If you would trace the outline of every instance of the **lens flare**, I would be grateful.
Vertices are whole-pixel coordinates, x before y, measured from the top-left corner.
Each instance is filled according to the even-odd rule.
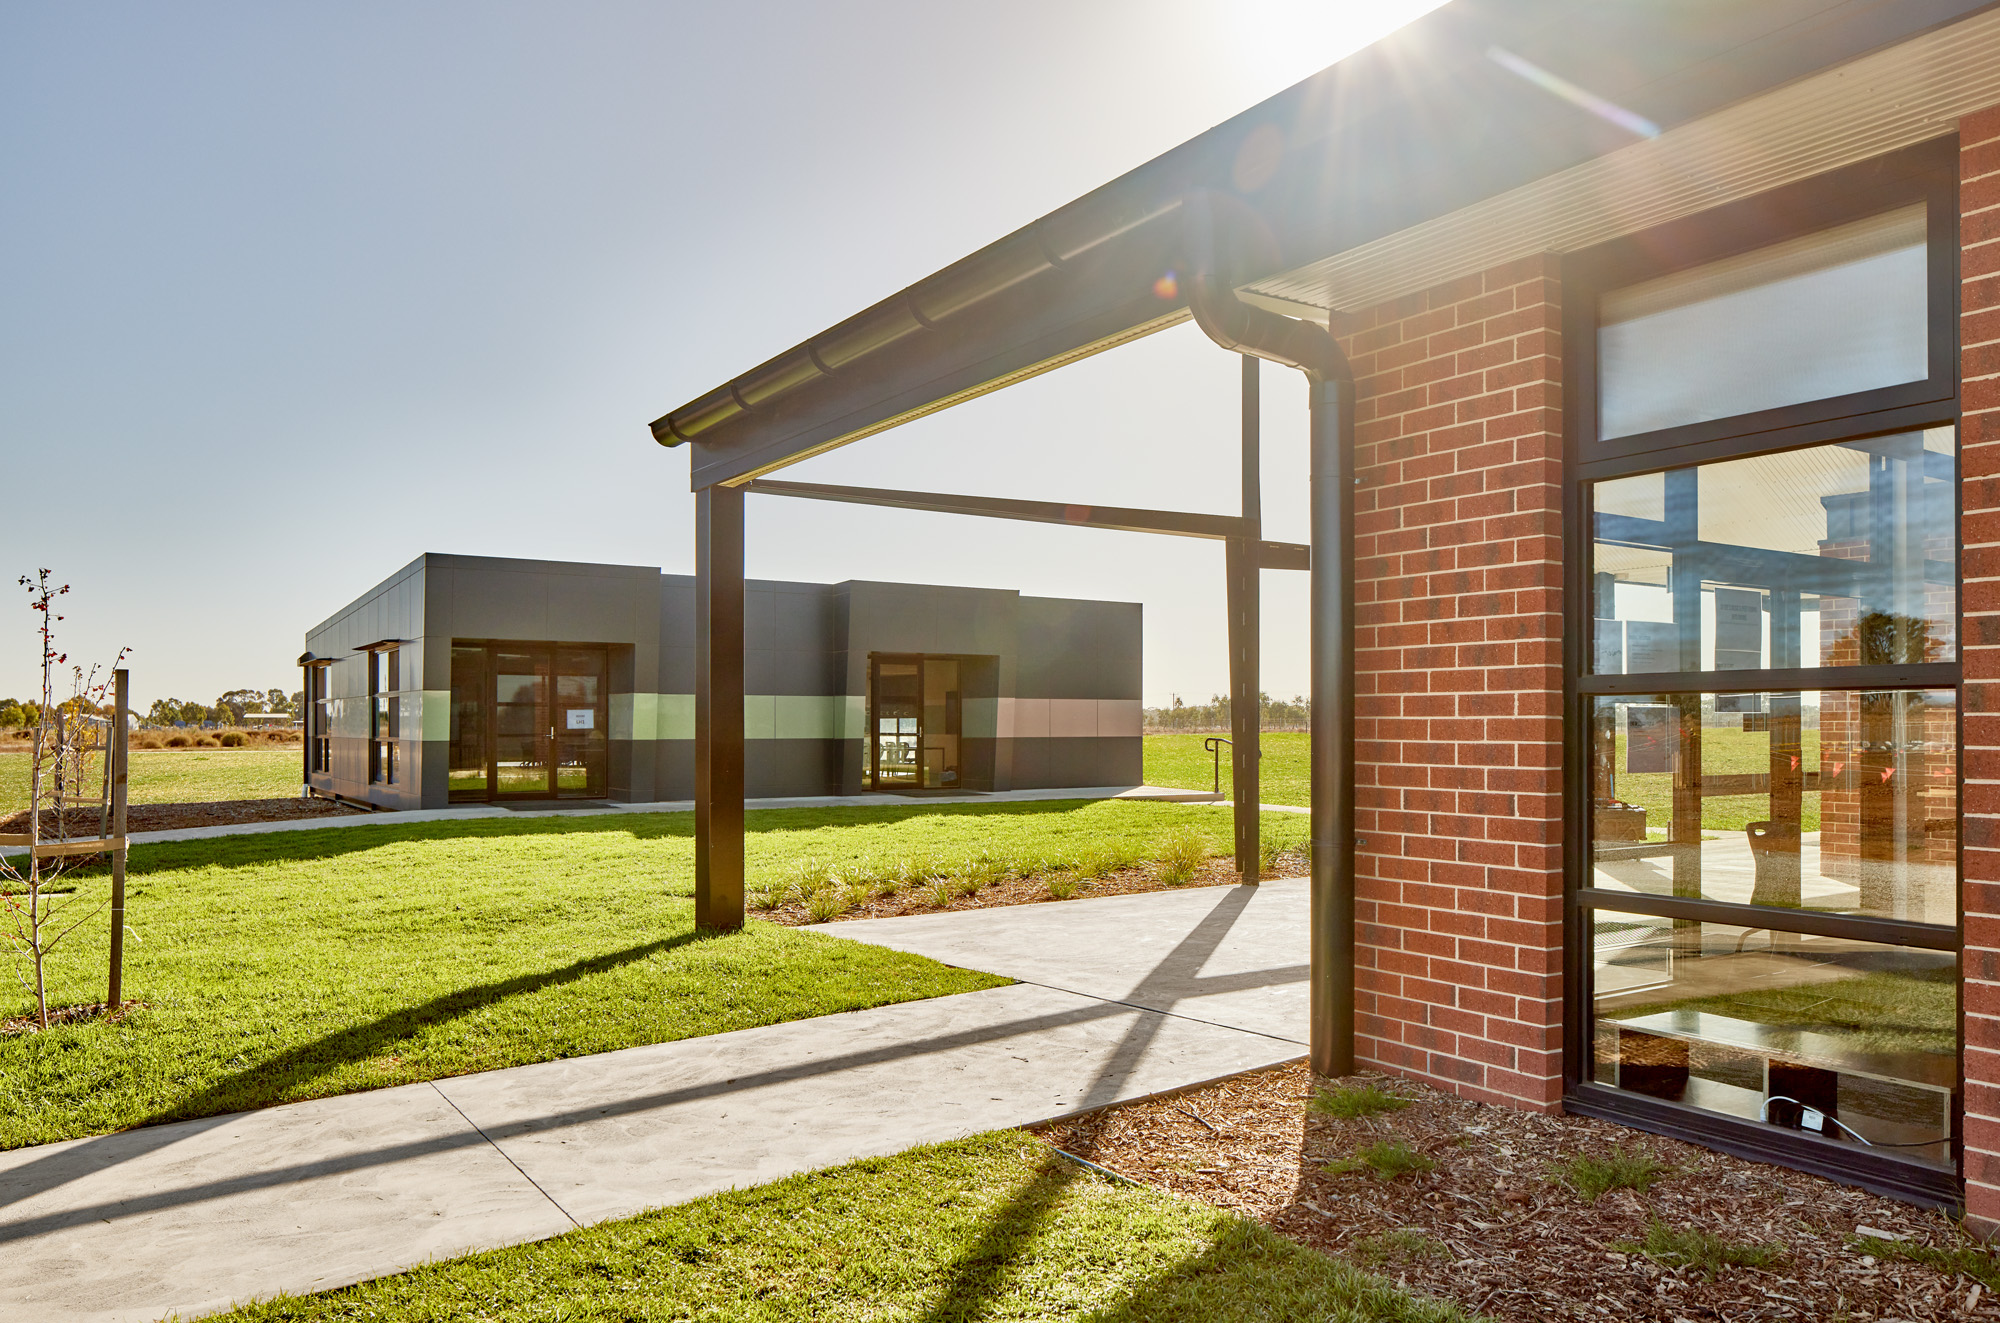
[[[1654,138],[1660,136],[1661,128],[1648,119],[1594,94],[1496,45],[1486,51],[1487,59],[1527,81],[1597,116],[1642,138]]]
[[[1170,269],[1154,282],[1153,292],[1157,298],[1166,301],[1173,301],[1179,299],[1177,273]]]

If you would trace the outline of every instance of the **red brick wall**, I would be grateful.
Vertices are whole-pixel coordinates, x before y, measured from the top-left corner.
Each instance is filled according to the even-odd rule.
[[[2000,1227],[2000,106],[1961,120],[1961,298],[1963,621],[1965,1028],[1965,1168],[1968,1215],[1988,1230]]]
[[[1357,596],[1357,1054],[1362,1060],[1484,1100],[1552,1110],[1561,1096],[1562,431],[1559,262],[1537,257],[1452,282],[1365,312],[1339,325],[1358,383]]]

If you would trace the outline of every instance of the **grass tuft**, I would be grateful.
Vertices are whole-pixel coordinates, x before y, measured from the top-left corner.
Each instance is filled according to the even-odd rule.
[[[1419,1262],[1425,1260],[1445,1260],[1454,1257],[1448,1248],[1418,1228],[1404,1227],[1377,1235],[1358,1238],[1351,1246],[1352,1256],[1365,1263],[1378,1266],[1398,1262]]]
[[[1784,1259],[1784,1248],[1776,1243],[1742,1244],[1697,1228],[1675,1230],[1656,1218],[1650,1219],[1645,1239],[1640,1242],[1620,1242],[1613,1245],[1613,1249],[1628,1253],[1642,1253],[1670,1267],[1688,1269],[1712,1280],[1728,1267],[1767,1268]]]
[[[1371,1083],[1355,1085],[1340,1085],[1317,1089],[1309,1105],[1311,1111],[1345,1120],[1358,1119],[1375,1114],[1402,1110],[1412,1105],[1412,1101]]]
[[[1966,1243],[1944,1247],[1894,1241],[1868,1236],[1857,1236],[1851,1239],[1855,1249],[1880,1259],[1898,1259],[1924,1265],[1942,1273],[1957,1274],[1977,1282],[1989,1291],[2000,1292],[2000,1259],[1991,1248],[1975,1243]]]
[[[1592,1203],[1609,1191],[1624,1188],[1644,1193],[1668,1173],[1668,1168],[1650,1152],[1643,1149],[1622,1149],[1606,1157],[1579,1154],[1551,1168],[1551,1174],[1572,1189],[1584,1202]]]
[[[808,895],[806,899],[806,912],[814,923],[825,923],[845,912],[851,906],[846,889],[827,886]]]
[[[1156,852],[1160,879],[1169,886],[1180,886],[1192,881],[1209,857],[1209,845],[1206,839],[1192,830],[1181,828],[1167,835],[1158,846]]]
[[[1372,1144],[1358,1150],[1353,1158],[1327,1163],[1324,1170],[1332,1174],[1347,1174],[1365,1169],[1381,1180],[1391,1180],[1406,1175],[1434,1171],[1438,1165],[1435,1160],[1411,1148],[1401,1140],[1387,1140]]]
[[[1073,898],[1079,891],[1083,884],[1077,875],[1066,873],[1056,873],[1048,876],[1045,883],[1049,896],[1054,900],[1061,901]]]

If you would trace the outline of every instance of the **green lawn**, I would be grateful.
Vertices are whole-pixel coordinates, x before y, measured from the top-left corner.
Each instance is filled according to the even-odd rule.
[[[1701,766],[1705,776],[1770,773],[1770,733],[1730,727],[1708,727],[1701,732]],[[1615,793],[1620,800],[1647,809],[1647,825],[1653,839],[1664,839],[1672,817],[1673,773],[1626,773],[1626,737],[1621,727],[1614,736]],[[1750,822],[1771,818],[1769,795],[1704,795],[1701,805],[1703,831],[1740,832]],[[1820,829],[1820,791],[1805,791],[1801,798],[1801,829],[1809,833]],[[1820,731],[1810,728],[1801,733],[1801,763],[1809,772],[1820,768]]]
[[[692,921],[692,814],[356,825],[135,847],[130,866],[126,994],[147,1004],[117,1024],[89,1023],[0,1038],[0,1148],[662,1041],[991,986],[994,979],[901,954],[756,922],[738,935],[695,934]],[[747,852],[752,884],[790,871],[801,858],[874,865],[911,852],[944,860],[1054,858],[1123,842],[1148,847],[1180,828],[1195,827],[1218,853],[1228,848],[1228,811],[1194,806],[1105,802],[871,807],[750,813]],[[74,1004],[102,999],[106,929],[99,918],[56,953],[51,1001]],[[80,901],[94,904],[107,886],[101,871],[78,873]],[[29,1005],[13,984],[0,1014],[19,1014]]]
[[[392,1320],[427,1323],[464,1319],[612,1323],[858,1320],[959,1323],[981,1320],[1090,1320],[1094,1323],[1283,1323],[1290,1320],[1340,1320],[1344,1323],[1464,1323],[1466,1316],[1448,1304],[1417,1297],[1230,1213],[1085,1173],[1019,1132],[1003,1132],[856,1163],[577,1231],[542,1242],[450,1260],[342,1290],[254,1305],[218,1317],[218,1323],[277,1323],[281,1320]]]
[[[128,791],[129,802],[151,804],[297,797],[302,779],[300,748],[169,750],[132,750]],[[26,807],[29,777],[29,755],[24,752],[0,753],[0,814],[16,812]]]
[[[1214,756],[1202,747],[1209,736],[1197,733],[1166,733],[1144,735],[1144,778],[1147,785],[1208,791],[1214,788]],[[1308,807],[1310,790],[1309,737],[1305,732],[1265,732],[1261,735],[1260,802]],[[1225,797],[1233,794],[1229,746],[1221,748],[1221,787]]]

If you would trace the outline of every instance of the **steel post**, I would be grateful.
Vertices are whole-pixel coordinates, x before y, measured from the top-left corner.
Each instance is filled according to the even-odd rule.
[[[695,915],[698,928],[739,929],[744,921],[745,658],[744,493],[737,487],[711,486],[697,491],[695,812],[696,820]]]
[[[1343,374],[1333,379],[1310,379],[1311,428],[1310,451],[1311,842],[1312,846],[1309,1064],[1316,1073],[1330,1077],[1354,1071],[1355,825],[1353,720],[1355,708],[1353,546],[1355,464],[1353,444],[1353,382]]]
[[[1259,358],[1243,354],[1241,380],[1241,496],[1244,537],[1227,540],[1227,596],[1231,713],[1232,788],[1235,868],[1246,883],[1260,878],[1260,612],[1261,492]]]
[[[111,852],[112,886],[109,917],[110,923],[109,973],[106,1012],[117,1009],[122,1003],[122,961],[125,929],[127,848],[124,843],[127,833],[127,809],[129,766],[129,671],[120,667],[114,671],[114,703],[113,726],[106,755],[110,761],[111,836],[118,843]]]

